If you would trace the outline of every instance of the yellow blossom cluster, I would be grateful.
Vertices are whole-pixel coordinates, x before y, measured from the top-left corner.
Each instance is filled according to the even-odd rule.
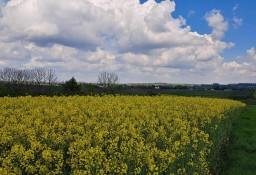
[[[244,105],[242,103],[230,100],[165,96],[152,97],[126,96],[88,96],[84,97],[75,96],[71,97],[36,97],[0,98],[0,174],[47,174],[51,175],[58,174],[146,174],[209,174],[218,166],[214,162],[218,157],[218,153],[222,143],[226,138],[233,121]]]

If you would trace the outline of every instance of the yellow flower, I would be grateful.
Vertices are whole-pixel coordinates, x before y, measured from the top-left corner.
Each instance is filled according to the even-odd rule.
[[[244,105],[240,102],[229,100],[181,97],[171,96],[148,97],[130,96],[100,96],[48,97],[31,97],[8,98],[8,97],[0,98],[0,174],[101,174],[209,174],[215,159],[214,155],[219,151],[221,144],[226,137],[227,131]]]

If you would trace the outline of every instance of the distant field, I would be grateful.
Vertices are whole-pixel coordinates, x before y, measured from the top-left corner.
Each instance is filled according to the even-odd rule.
[[[183,96],[198,96],[203,97],[220,98],[237,99],[243,99],[254,98],[254,91],[241,91],[235,90],[225,91],[207,90],[161,90],[161,94],[169,94]]]
[[[220,151],[227,141],[232,124],[244,106],[241,102],[231,100],[189,97],[166,96],[147,97],[137,96],[75,96],[71,97],[36,97],[0,98],[0,175],[16,174],[95,174],[166,174],[177,175],[198,174],[218,174],[220,165]]]
[[[152,89],[132,88],[128,88],[117,91],[117,93],[122,94],[129,95],[133,95],[137,94],[138,95],[158,95],[156,94],[163,95],[175,95],[179,96],[196,97],[219,98],[232,99],[239,100],[252,99],[256,99],[256,95],[255,91],[247,91],[231,90],[227,91],[219,90],[190,90],[170,89],[158,89],[160,90]]]

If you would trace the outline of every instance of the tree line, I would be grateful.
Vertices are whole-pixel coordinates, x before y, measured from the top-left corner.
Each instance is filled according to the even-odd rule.
[[[57,77],[55,71],[52,69],[39,68],[31,69],[21,69],[9,68],[5,68],[1,71],[0,72],[0,80],[6,83],[13,84],[37,84],[49,84],[56,83],[57,81]]]
[[[0,76],[1,86],[0,88],[3,95],[15,96],[24,95],[51,95],[52,93],[53,88],[52,88],[57,82],[57,76],[54,70],[52,69],[39,68],[29,69],[4,68],[4,69],[0,71]]]
[[[73,77],[69,80],[64,83],[58,82],[58,78],[54,69],[39,68],[29,69],[3,68],[5,69],[0,70],[0,96],[19,96],[30,95],[34,96],[41,95],[78,95],[93,94],[100,93],[111,94],[115,93],[115,88],[118,81],[118,76],[116,73],[106,72],[101,72],[98,76],[97,84],[86,84],[86,87],[81,84],[77,83],[76,79]]]

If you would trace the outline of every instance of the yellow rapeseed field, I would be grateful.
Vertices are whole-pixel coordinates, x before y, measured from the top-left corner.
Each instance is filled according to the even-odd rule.
[[[219,150],[227,138],[232,123],[244,105],[238,101],[214,99],[165,96],[154,97],[124,96],[88,96],[84,97],[74,96],[72,97],[36,97],[0,98],[0,174],[50,174],[145,174],[211,174],[218,166],[217,160],[219,156]]]

